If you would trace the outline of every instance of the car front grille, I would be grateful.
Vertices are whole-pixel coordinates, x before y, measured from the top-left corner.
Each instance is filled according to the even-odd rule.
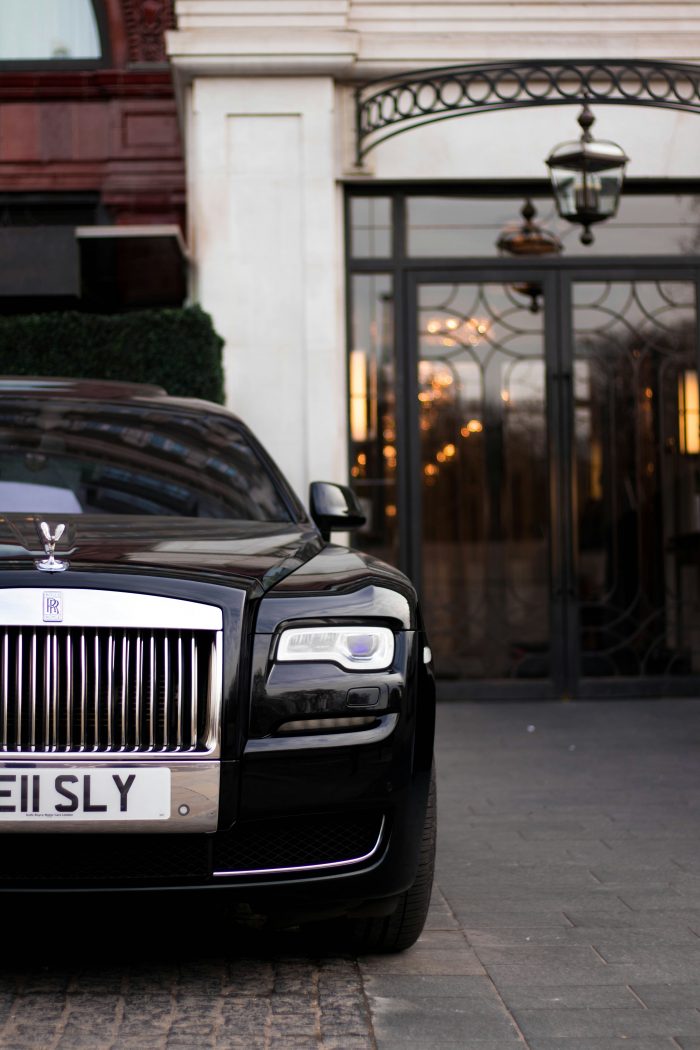
[[[216,683],[216,632],[207,630],[46,626],[0,626],[0,753],[205,752],[210,749],[215,732],[213,717]]]

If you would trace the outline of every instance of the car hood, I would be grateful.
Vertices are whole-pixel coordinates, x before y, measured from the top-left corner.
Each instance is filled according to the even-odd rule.
[[[65,515],[59,520],[67,526],[56,546],[55,556],[68,562],[69,572],[116,571],[123,573],[150,573],[234,584],[255,585],[266,591],[322,551],[323,543],[317,530],[309,523],[232,522],[227,520],[136,517],[109,518]],[[23,515],[0,516],[0,569],[35,569],[35,560],[47,557],[39,532],[40,517]],[[59,521],[49,517],[50,528],[54,530]],[[45,580],[54,574],[41,574]]]

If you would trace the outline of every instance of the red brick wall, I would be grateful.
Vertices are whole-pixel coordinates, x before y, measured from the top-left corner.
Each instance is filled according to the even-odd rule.
[[[7,66],[0,70],[0,191],[37,192],[84,190],[98,191],[114,222],[184,222],[184,168],[175,101],[164,49],[164,31],[173,24],[172,0],[104,0],[109,37],[110,68],[83,70],[53,68],[19,71]]]

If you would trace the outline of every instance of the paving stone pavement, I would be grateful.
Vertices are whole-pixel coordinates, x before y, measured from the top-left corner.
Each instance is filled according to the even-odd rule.
[[[694,1050],[700,1048],[700,700],[569,703],[442,704],[438,718],[439,836],[438,874],[427,929],[413,951],[381,957],[321,957],[297,935],[221,930],[215,917],[177,905],[168,912],[115,916],[108,902],[88,912],[70,907],[39,916],[34,904],[3,911],[0,963],[0,1046],[5,1050],[317,1050]]]

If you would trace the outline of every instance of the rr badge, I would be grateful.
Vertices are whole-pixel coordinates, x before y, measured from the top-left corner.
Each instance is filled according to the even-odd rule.
[[[61,592],[51,591],[45,591],[43,594],[43,618],[44,622],[63,622],[63,597]]]

